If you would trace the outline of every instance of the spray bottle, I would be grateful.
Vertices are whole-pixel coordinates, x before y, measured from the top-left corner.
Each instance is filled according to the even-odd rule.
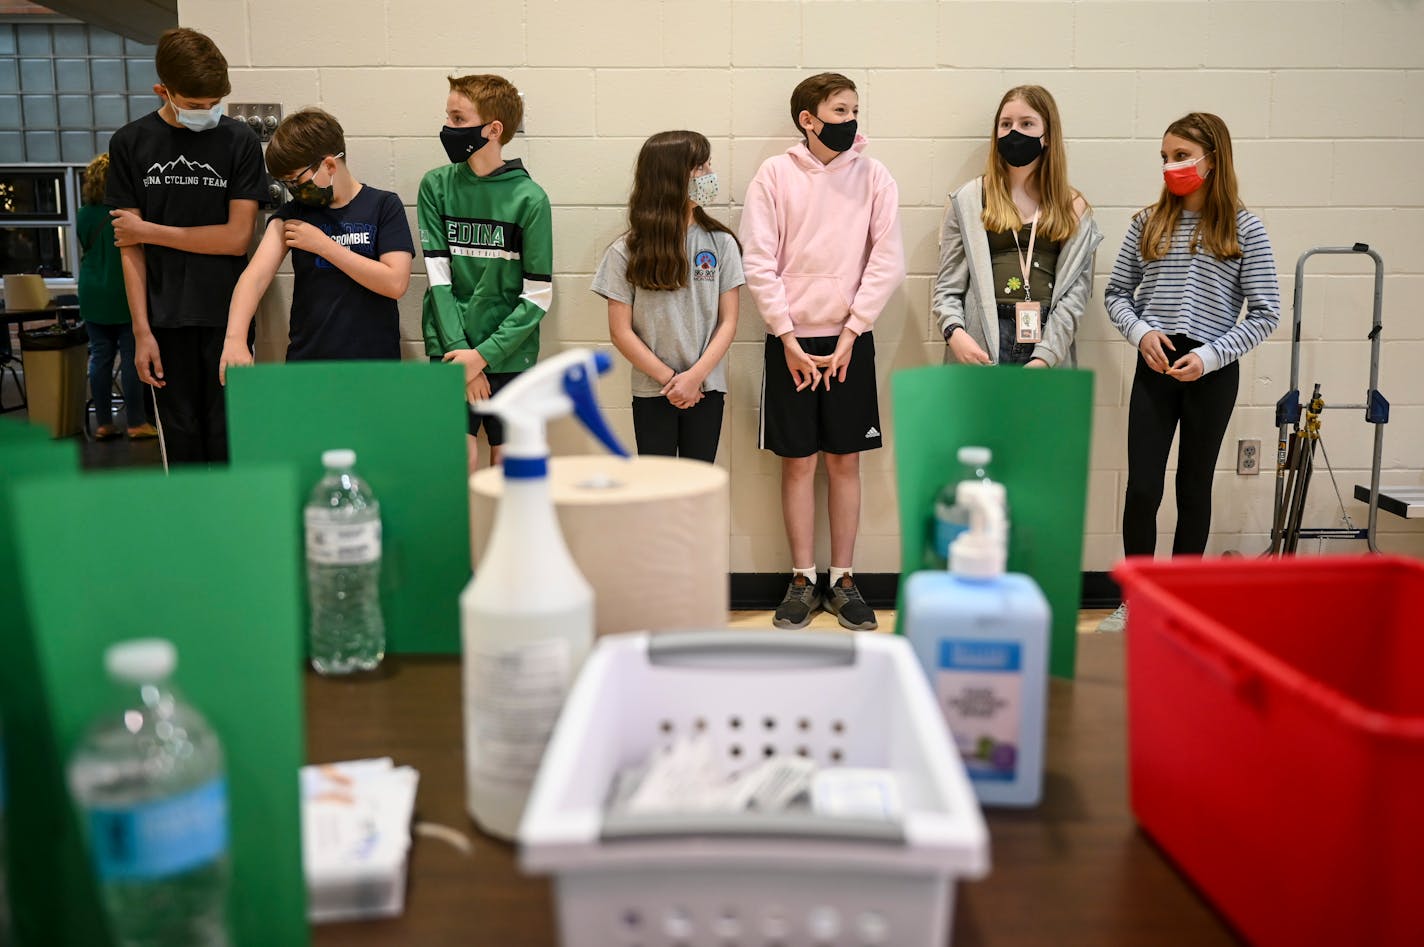
[[[461,595],[467,798],[470,815],[487,833],[513,841],[548,738],[575,674],[592,645],[595,625],[592,589],[577,568],[560,531],[549,487],[546,423],[572,412],[613,454],[627,456],[598,411],[591,380],[612,366],[608,354],[584,349],[568,351],[537,364],[474,409],[503,419],[506,435],[503,453],[504,485],[489,543],[473,579]]]
[[[1002,484],[988,480],[960,482],[955,501],[969,511],[969,527],[950,546],[949,571],[921,571],[911,576],[905,587],[904,631],[929,679],[981,804],[1031,807],[1041,800],[1042,789],[1050,611],[1046,598],[1030,576],[1005,572],[1007,539],[1006,494]]]

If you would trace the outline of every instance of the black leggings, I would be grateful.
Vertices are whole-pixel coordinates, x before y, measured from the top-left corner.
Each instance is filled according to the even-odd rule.
[[[1236,361],[1186,384],[1151,369],[1139,352],[1130,401],[1128,423],[1128,475],[1123,514],[1123,547],[1126,555],[1153,555],[1157,536],[1157,512],[1163,496],[1166,465],[1174,433],[1180,425],[1176,481],[1177,523],[1173,546],[1173,555],[1202,555],[1210,532],[1212,488],[1216,461],[1238,394],[1239,365]],[[1166,352],[1172,361],[1201,344],[1179,334],[1170,337],[1177,350]]]
[[[697,404],[687,409],[676,408],[664,397],[634,397],[632,407],[637,450],[640,455],[677,456],[714,463],[717,453],[723,417],[724,392],[708,390]]]
[[[228,439],[224,389],[219,380],[218,369],[226,331],[224,326],[153,328],[164,370],[165,387],[154,389],[169,464],[222,464],[228,460]]]

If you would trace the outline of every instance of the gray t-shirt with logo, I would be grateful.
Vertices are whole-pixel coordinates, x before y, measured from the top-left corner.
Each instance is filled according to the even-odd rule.
[[[745,283],[740,252],[733,236],[723,232],[709,232],[694,222],[687,230],[686,249],[691,271],[687,287],[672,291],[639,290],[626,280],[627,260],[626,237],[621,237],[606,251],[591,287],[600,296],[632,306],[632,327],[636,335],[668,366],[679,373],[690,368],[705,351],[716,329],[719,296]],[[632,372],[632,394],[636,397],[660,397],[661,383],[635,368]],[[701,387],[705,391],[727,391],[725,359],[711,371]]]

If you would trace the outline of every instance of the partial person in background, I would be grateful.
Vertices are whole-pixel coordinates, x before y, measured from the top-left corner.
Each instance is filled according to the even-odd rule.
[[[1130,400],[1128,426],[1128,474],[1123,513],[1123,549],[1126,555],[1154,555],[1167,459],[1174,436],[1180,428],[1176,479],[1177,519],[1172,555],[1202,555],[1209,538],[1214,467],[1238,395],[1239,359],[1267,338],[1279,324],[1281,303],[1275,262],[1265,226],[1239,200],[1229,130],[1216,114],[1192,112],[1168,126],[1160,148],[1165,185],[1157,202],[1133,216],[1104,295],[1111,322],[1139,351]],[[1124,604],[1100,624],[1099,631],[1122,631],[1128,614]]]
[[[1062,126],[1053,96],[1039,85],[1023,85],[1006,91],[996,112],[985,174],[959,187],[950,196],[941,231],[939,272],[932,294],[932,308],[947,344],[946,361],[969,364],[1012,364],[1041,367],[1076,364],[1076,333],[1091,294],[1094,252],[1103,238],[1085,198],[1069,184]]]
[[[275,131],[264,155],[268,169],[292,197],[270,217],[263,238],[233,292],[218,373],[225,386],[228,366],[251,364],[250,329],[260,300],[290,250],[294,275],[286,361],[400,359],[398,300],[409,286],[414,245],[402,202],[396,194],[366,185],[355,179],[346,160],[344,131],[335,117],[318,108],[305,108],[287,116]]]
[[[639,455],[681,456],[714,463],[721,433],[727,384],[725,357],[736,332],[739,288],[744,282],[739,243],[731,230],[703,210],[717,199],[718,179],[710,164],[710,144],[703,135],[690,131],[667,131],[648,138],[638,156],[629,204],[628,231],[609,247],[594,278],[592,290],[607,300],[610,339],[632,366],[633,420]]]
[[[114,422],[112,390],[113,367],[116,356],[120,358],[120,379],[127,433],[131,439],[153,438],[157,432],[150,420],[143,389],[136,369],[131,315],[126,296],[120,252],[115,243],[112,220],[104,198],[110,162],[108,152],[95,157],[86,168],[82,192],[82,204],[77,214],[77,234],[82,252],[78,278],[80,310],[90,341],[88,375],[96,422],[95,437],[99,440],[114,439],[121,434]]]

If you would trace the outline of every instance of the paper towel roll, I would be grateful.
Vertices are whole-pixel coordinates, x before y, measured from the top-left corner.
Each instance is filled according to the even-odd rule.
[[[597,635],[628,631],[726,627],[729,598],[729,490],[727,472],[712,464],[666,457],[637,457],[627,461],[609,456],[553,457],[550,462],[550,486],[560,525],[574,560],[594,590]],[[497,468],[479,471],[470,478],[472,517],[472,548],[477,564],[483,556],[503,486],[503,475]]]

